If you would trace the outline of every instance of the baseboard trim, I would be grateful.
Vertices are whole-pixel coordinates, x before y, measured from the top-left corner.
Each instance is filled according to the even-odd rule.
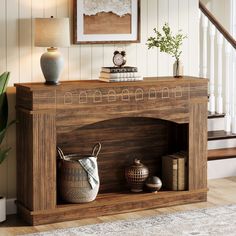
[[[15,201],[16,201],[16,198],[9,198],[11,199],[7,199],[6,202],[6,214],[8,215],[15,214],[17,213],[17,209]]]

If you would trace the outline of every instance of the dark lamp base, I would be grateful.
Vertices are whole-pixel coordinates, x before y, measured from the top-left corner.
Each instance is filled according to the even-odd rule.
[[[60,85],[60,83],[58,82],[50,81],[46,81],[45,84],[48,85]]]

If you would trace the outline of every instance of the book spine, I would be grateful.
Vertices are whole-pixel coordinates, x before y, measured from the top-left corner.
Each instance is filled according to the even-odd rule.
[[[182,170],[184,181],[183,179],[184,183],[183,182],[184,188],[183,186],[184,190],[183,188],[184,191],[186,189],[188,184],[187,181],[187,176],[186,178],[187,174],[187,168],[188,170],[187,165],[188,156],[187,151],[181,151],[177,153],[180,157],[184,159],[182,166],[183,166],[182,169],[183,167],[183,172]]]
[[[132,72],[136,72],[138,71],[136,67],[132,67],[134,68],[108,68],[110,69],[106,68],[102,68],[103,73],[104,72],[113,73],[119,73]]]
[[[101,72],[100,75],[101,77],[108,78],[132,78],[141,77],[139,73],[138,75],[138,72],[131,72],[117,73],[113,73]]]
[[[181,190],[185,190],[185,159],[182,157],[178,157],[178,190],[183,191]]]
[[[178,178],[178,174],[177,169],[178,171],[178,166],[177,159],[172,156],[168,155],[162,157],[162,176],[163,186],[168,190],[178,190],[178,182],[177,184]]]
[[[178,161],[177,159],[172,157],[173,161],[172,162],[173,175],[172,184],[172,190],[177,191],[178,189]]]
[[[142,81],[143,79],[142,77],[130,78],[114,78],[108,79],[110,78],[99,77],[99,80],[107,82],[122,82],[137,81]]]

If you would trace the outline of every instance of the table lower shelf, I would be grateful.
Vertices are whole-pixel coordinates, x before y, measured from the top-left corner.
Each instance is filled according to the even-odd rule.
[[[155,193],[140,193],[136,194],[132,193],[115,193],[99,194],[95,201],[89,203],[77,204],[58,204],[52,209],[41,210],[35,211],[31,211],[26,208],[19,203],[18,204],[18,213],[25,221],[31,225],[36,225],[59,222],[73,220],[96,217],[107,215],[123,213],[147,209],[177,205],[197,202],[206,201],[207,199],[207,189],[198,189],[200,190],[180,191],[163,191]]]

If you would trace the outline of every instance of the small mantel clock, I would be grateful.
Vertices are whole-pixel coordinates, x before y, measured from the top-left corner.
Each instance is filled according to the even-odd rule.
[[[124,51],[118,52],[120,51],[115,51],[113,57],[113,62],[115,66],[120,67],[124,66],[126,62],[126,52]]]

